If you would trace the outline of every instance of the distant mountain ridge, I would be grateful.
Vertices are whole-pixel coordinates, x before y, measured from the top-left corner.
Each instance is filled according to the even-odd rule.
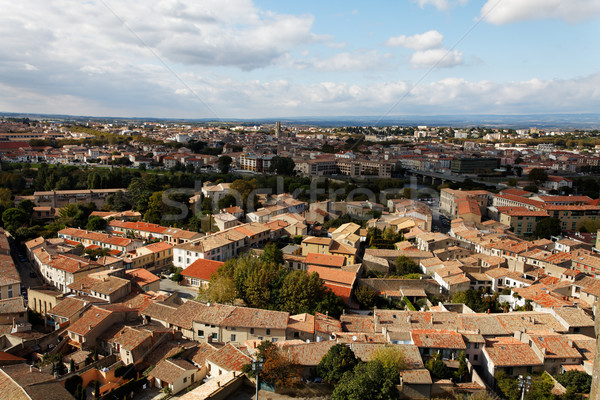
[[[376,116],[342,116],[320,117],[302,116],[298,117],[266,118],[247,119],[241,118],[229,118],[220,120],[212,119],[133,117],[108,117],[80,116],[53,114],[17,113],[0,112],[0,116],[10,118],[53,119],[64,121],[74,121],[120,122],[160,121],[178,123],[214,123],[218,124],[231,123],[247,125],[260,124],[269,124],[278,121],[290,125],[306,125],[324,127],[359,126],[388,126],[392,125],[411,126],[425,125],[434,126],[465,127],[474,127],[479,126],[504,128],[523,129],[534,127],[542,129],[587,130],[600,130],[600,113],[588,113],[497,115],[491,114],[439,115]]]

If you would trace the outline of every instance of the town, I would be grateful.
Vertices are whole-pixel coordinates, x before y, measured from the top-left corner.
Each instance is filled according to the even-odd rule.
[[[0,249],[0,387],[16,399],[244,399],[269,397],[419,399],[432,398],[587,399],[598,367],[595,316],[600,287],[600,135],[598,131],[429,126],[302,126],[277,122],[262,125],[155,121],[38,119],[6,117],[0,120],[0,213],[2,217]]]

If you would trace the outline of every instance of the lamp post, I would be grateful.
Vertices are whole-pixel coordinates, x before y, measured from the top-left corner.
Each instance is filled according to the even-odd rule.
[[[263,367],[264,361],[265,360],[261,357],[257,357],[257,359],[252,362],[252,368],[255,373],[256,379],[256,395],[255,400],[258,400],[258,395],[260,383],[259,385],[259,374]]]
[[[518,380],[518,387],[520,388],[521,392],[521,400],[524,400],[525,393],[528,392],[531,387],[532,383],[532,379],[531,376],[524,377],[521,375],[519,375]]]

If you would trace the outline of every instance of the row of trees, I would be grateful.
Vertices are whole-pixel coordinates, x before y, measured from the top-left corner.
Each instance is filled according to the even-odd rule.
[[[201,300],[227,304],[241,301],[250,307],[291,312],[291,314],[322,312],[337,317],[343,312],[343,301],[324,286],[323,282],[316,273],[309,274],[303,270],[291,271],[283,266],[283,256],[280,250],[272,243],[264,247],[263,254],[259,257],[251,252],[226,262],[211,279],[208,289],[200,291],[199,296]]]

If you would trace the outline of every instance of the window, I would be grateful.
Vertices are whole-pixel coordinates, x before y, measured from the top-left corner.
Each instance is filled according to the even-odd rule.
[[[267,328],[266,331],[266,335],[270,335],[271,334],[271,330]]]
[[[236,340],[236,336],[237,335],[233,334],[232,333],[230,341],[231,340],[233,342],[237,341]]]
[[[218,338],[218,334],[217,333],[213,333],[212,335],[212,339],[215,340],[219,339]]]
[[[202,330],[198,330],[198,335],[200,338],[204,338],[204,331]]]
[[[299,332],[294,332],[294,338],[298,338],[299,336]]]
[[[479,343],[475,343],[474,346],[475,349],[478,349],[479,347]]]
[[[478,356],[476,353],[473,357],[474,361],[477,361],[478,360]]]
[[[250,334],[254,334],[254,328],[250,328]]]
[[[187,377],[184,377],[183,382],[184,383],[188,382],[187,381]]]

